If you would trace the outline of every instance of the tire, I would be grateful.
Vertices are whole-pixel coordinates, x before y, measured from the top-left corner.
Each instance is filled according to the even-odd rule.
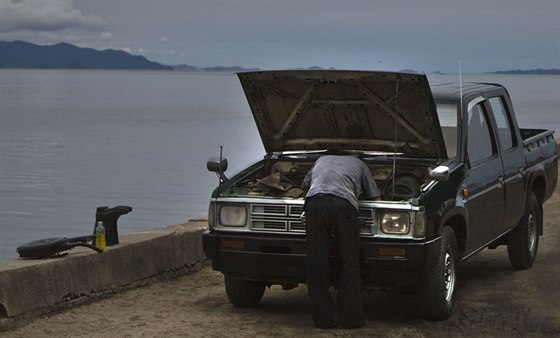
[[[444,320],[450,317],[455,302],[457,285],[457,278],[458,256],[457,242],[454,230],[449,226],[444,226],[442,233],[439,251],[437,257],[437,261],[434,267],[428,270],[425,277],[425,282],[421,294],[421,300],[422,314],[426,319],[437,320]]]
[[[537,254],[539,239],[538,231],[542,224],[542,219],[541,206],[535,195],[531,193],[528,200],[524,215],[519,224],[510,234],[507,242],[509,259],[513,268],[518,270],[531,268],[535,260]]]
[[[244,308],[257,306],[262,298],[265,290],[266,284],[263,282],[250,281],[231,277],[232,276],[225,275],[225,287],[227,296],[231,304],[237,307],[242,307]]]

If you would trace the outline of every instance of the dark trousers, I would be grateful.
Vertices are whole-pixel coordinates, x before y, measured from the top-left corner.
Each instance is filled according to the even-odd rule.
[[[331,195],[319,194],[308,198],[305,203],[306,221],[307,265],[307,278],[308,296],[312,307],[314,322],[317,327],[332,327],[335,322],[335,307],[329,291],[331,283],[331,269],[329,257],[331,252],[331,238],[334,237],[340,256],[340,265],[337,300],[338,312],[338,323],[345,327],[358,327],[363,321],[363,317],[360,290],[361,286],[359,259],[360,228],[357,219],[357,210],[345,199]]]

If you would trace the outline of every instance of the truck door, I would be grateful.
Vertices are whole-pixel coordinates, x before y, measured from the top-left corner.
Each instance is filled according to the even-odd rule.
[[[515,125],[512,116],[512,112],[507,105],[507,101],[503,95],[490,96],[488,100],[495,125],[495,129],[500,147],[500,154],[504,171],[504,195],[505,203],[504,226],[504,232],[513,227],[518,223],[524,213],[525,207],[524,177],[523,172],[525,165],[525,160],[523,147],[517,137]]]
[[[489,244],[503,229],[504,211],[503,173],[502,162],[498,150],[498,146],[493,133],[490,117],[486,107],[484,98],[478,97],[468,103],[467,124],[467,142],[466,149],[468,169],[466,179],[465,205],[468,215],[468,233],[466,253],[467,255]]]

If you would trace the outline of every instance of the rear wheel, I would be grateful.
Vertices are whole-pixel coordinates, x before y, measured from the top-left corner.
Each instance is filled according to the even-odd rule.
[[[227,296],[231,304],[238,307],[255,307],[260,301],[264,293],[266,286],[264,282],[251,281],[242,279],[234,278],[225,274],[225,287]]]
[[[535,195],[532,192],[528,200],[526,210],[520,223],[510,234],[508,238],[508,252],[511,264],[514,269],[527,269],[532,267],[537,254],[539,237],[538,230],[542,223],[541,205]]]
[[[421,295],[421,304],[423,308],[423,316],[428,319],[439,320],[447,319],[450,315],[455,301],[457,281],[458,251],[457,246],[457,242],[454,230],[450,226],[445,226],[442,233],[440,247],[435,266],[427,271],[425,281]]]

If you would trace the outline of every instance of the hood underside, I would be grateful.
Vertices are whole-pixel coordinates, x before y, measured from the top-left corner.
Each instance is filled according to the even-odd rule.
[[[442,144],[441,133],[432,96],[426,76],[414,74],[378,72],[321,70],[322,71],[275,71],[238,73],[266,150],[269,153],[275,152],[311,150],[354,150],[380,152],[394,152],[434,158],[438,157],[438,144]]]

